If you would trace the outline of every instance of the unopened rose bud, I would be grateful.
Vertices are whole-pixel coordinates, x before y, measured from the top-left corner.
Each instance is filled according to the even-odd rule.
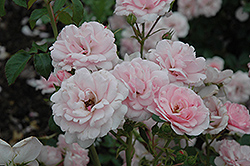
[[[196,161],[196,156],[188,156],[188,157],[185,163],[188,165],[195,165]]]
[[[163,41],[164,39],[171,40],[174,33],[174,30],[170,30],[162,36]]]
[[[132,26],[136,23],[137,19],[135,16],[136,15],[131,14],[127,16],[127,22]]]
[[[179,163],[184,162],[186,160],[187,156],[188,156],[186,151],[182,150],[181,150],[177,152],[176,155],[176,162]]]

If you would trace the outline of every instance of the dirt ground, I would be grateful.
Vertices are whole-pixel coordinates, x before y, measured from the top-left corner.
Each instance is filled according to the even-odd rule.
[[[0,59],[0,85],[1,89],[0,96],[0,138],[8,142],[13,143],[23,138],[30,136],[41,136],[50,134],[48,126],[48,121],[51,114],[51,109],[49,103],[45,101],[48,100],[50,95],[42,95],[40,91],[36,91],[33,87],[29,86],[26,82],[27,78],[38,77],[33,69],[32,62],[27,63],[25,70],[12,86],[8,86],[4,71],[5,64],[8,58],[4,59]],[[12,55],[16,52],[21,49],[25,49],[30,48],[32,42],[40,40],[39,37],[31,37],[24,35],[21,31],[23,18],[29,16],[31,11],[16,5],[11,1],[6,0],[6,15],[0,19],[0,46],[5,47],[7,52]]]

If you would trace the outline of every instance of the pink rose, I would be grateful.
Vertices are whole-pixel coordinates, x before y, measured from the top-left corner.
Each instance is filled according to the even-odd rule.
[[[123,16],[119,16],[115,14],[113,15],[108,18],[108,20],[110,29],[114,31],[116,30],[125,28],[131,26],[127,23],[126,19],[127,18]]]
[[[184,15],[189,19],[195,18],[195,17],[199,16],[199,11],[197,3],[197,0],[178,0],[177,2],[178,8],[178,12],[182,13]]]
[[[250,164],[250,147],[245,145],[242,146],[234,140],[223,140],[218,143],[219,146],[218,151],[220,156],[215,158],[214,163],[218,166],[226,165],[231,166],[249,166]]]
[[[53,147],[49,146],[43,146],[41,151],[37,159],[39,162],[45,164],[47,166],[54,166],[61,162],[63,158],[62,159],[62,154],[60,149],[58,148]]]
[[[108,70],[112,69],[115,64],[117,63],[118,59],[116,52],[117,49],[114,43],[115,40],[114,35],[110,30],[106,28],[101,24],[97,22],[88,22],[90,23],[84,22],[79,28],[74,25],[69,25],[63,28],[58,36],[56,41],[50,49],[51,50],[52,64],[56,69],[70,70],[73,68],[77,69],[86,67],[90,70],[95,71],[101,68]]]
[[[41,90],[41,93],[44,94],[48,93],[52,93],[56,90],[54,85],[59,86],[61,86],[61,82],[65,79],[69,78],[72,74],[71,74],[66,71],[60,70],[55,74],[56,73],[51,73],[47,81],[42,75],[39,80],[33,79],[27,80],[27,83],[31,86],[36,88],[36,90]]]
[[[229,119],[227,128],[230,132],[231,131],[237,132],[245,134],[250,134],[250,119],[249,110],[243,105],[235,103],[227,102],[226,101],[225,105],[227,109],[227,113],[229,117]]]
[[[172,128],[177,134],[182,135],[185,133],[189,135],[197,135],[201,134],[204,130],[208,128],[209,124],[209,110],[205,106],[201,98],[195,92],[190,89],[172,84],[166,85],[161,88],[157,97],[154,101],[157,106],[156,108],[149,106],[148,109],[153,113],[159,116],[164,120],[171,123]]]
[[[138,23],[142,23],[148,21],[154,21],[159,16],[165,15],[169,10],[170,9],[170,5],[173,0],[149,0],[151,1],[145,0],[116,0],[116,2],[115,13],[118,15],[125,15],[127,16],[132,13],[133,14],[137,17],[137,21]]]
[[[52,95],[51,100],[54,104],[52,107],[55,123],[61,127],[62,131],[66,132],[65,136],[67,144],[68,143],[78,142],[83,148],[90,146],[94,142],[95,138],[105,136],[111,129],[116,129],[124,118],[127,111],[127,107],[121,103],[126,99],[128,92],[127,88],[109,72],[105,70],[102,70],[91,73],[85,68],[81,68],[83,69],[76,70],[75,74],[69,78],[63,81],[60,90]]]
[[[179,39],[177,38],[183,38],[187,36],[190,28],[186,16],[185,16],[179,12],[173,12],[171,16],[162,18],[161,19],[159,23],[158,25],[157,23],[157,28],[166,28],[168,29],[164,32],[171,30],[171,29],[175,31],[174,32],[172,39],[177,40]]]
[[[207,58],[206,62],[207,66],[215,68],[219,70],[219,71],[223,70],[224,66],[224,60],[221,58],[217,56],[212,57],[214,58]]]
[[[63,162],[64,166],[86,166],[89,162],[90,161],[88,155],[88,150],[81,147],[80,146],[80,145],[76,143],[68,144],[65,141],[65,136],[61,134],[60,134],[58,138],[58,140],[57,144],[59,149],[61,150],[65,157]]]
[[[248,73],[243,72],[241,71],[237,71],[236,73],[232,75],[232,77],[231,82],[226,85],[225,86],[227,94],[228,99],[232,102],[239,103],[243,103],[247,101],[248,101],[250,93],[250,78],[248,77]]]
[[[156,45],[156,49],[153,49],[149,50],[149,52],[146,56],[147,59],[152,61],[160,65],[162,69],[166,69],[170,72],[169,73],[170,82],[182,82],[189,85],[196,86],[201,85],[206,77],[205,72],[206,67],[205,58],[201,57],[196,58],[195,54],[194,49],[193,47],[178,41],[162,40]]]
[[[222,4],[222,0],[197,0],[197,3],[200,15],[205,15],[203,16],[210,17],[215,16],[220,9]]]
[[[124,62],[116,66],[112,74],[118,79],[122,81],[129,90],[129,94],[127,98],[122,103],[128,106],[128,111],[126,117],[135,121],[142,121],[148,119],[153,114],[147,111],[147,107],[152,104],[153,104],[153,100],[155,96],[161,87],[169,83],[168,76],[168,71],[161,71],[159,66],[151,61],[143,60],[140,58],[136,58],[129,62]]]
[[[206,77],[207,77],[204,81],[204,83],[208,83],[221,84],[219,83],[228,84],[231,80],[231,76],[233,75],[233,71],[229,69],[221,71],[216,68],[212,67],[208,67],[205,72],[206,73]]]
[[[227,114],[227,110],[226,108],[220,100],[214,96],[204,99],[204,102],[207,108],[209,109],[210,113],[210,123],[208,129],[205,130],[205,133],[216,134],[217,134],[221,131],[226,128],[228,124],[228,120],[229,118]]]

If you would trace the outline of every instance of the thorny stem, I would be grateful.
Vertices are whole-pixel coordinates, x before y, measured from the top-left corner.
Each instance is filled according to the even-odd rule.
[[[51,1],[45,0],[44,1],[48,12],[51,22],[50,21],[52,28],[55,40],[57,38],[58,34],[58,30],[57,29],[55,16],[50,2]]]
[[[101,164],[97,153],[95,148],[93,144],[89,147],[90,154],[89,152],[90,156],[90,158],[93,163],[94,166],[101,166]]]
[[[112,129],[110,132],[115,138],[116,136],[116,138],[121,144],[126,145],[126,143],[119,137],[117,135]]]
[[[209,148],[210,144],[208,142],[208,134],[206,134],[205,143],[206,141],[206,165],[209,166],[210,164],[209,165],[210,161],[210,159],[209,161],[210,157],[210,149]]]
[[[159,158],[162,154],[164,151],[165,150],[162,150],[166,148],[167,148],[172,140],[173,139],[168,139],[168,140],[165,144],[163,149],[162,148],[161,150],[158,154],[154,159],[154,161],[153,165],[156,166],[156,165],[158,162]]]
[[[126,141],[127,147],[125,152],[126,156],[126,162],[127,166],[131,166],[131,164],[132,156],[131,156],[133,148],[132,145],[132,132],[129,132],[129,136],[128,136]]]
[[[162,16],[159,16],[156,20],[147,34],[146,37],[147,38],[150,36],[152,31],[155,27],[158,22]]]

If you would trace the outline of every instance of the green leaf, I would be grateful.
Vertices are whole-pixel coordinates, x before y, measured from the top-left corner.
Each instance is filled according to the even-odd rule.
[[[250,12],[250,3],[246,3],[243,7],[243,11],[246,12]]]
[[[39,50],[45,52],[47,52],[48,48],[48,44],[46,43],[42,45],[37,45],[34,41],[32,44],[32,47],[34,47]]]
[[[242,136],[239,141],[240,145],[246,145],[250,146],[250,140],[249,142],[250,138],[250,135],[246,134]]]
[[[0,0],[0,17],[4,16],[6,14],[5,9],[5,0]]]
[[[55,0],[55,2],[53,6],[53,12],[55,13],[61,9],[64,5],[66,1],[67,0]]]
[[[157,123],[150,129],[152,130],[152,134],[155,135],[157,134],[159,130],[158,123]]]
[[[22,50],[18,52],[11,57],[6,64],[5,68],[5,72],[7,80],[9,85],[13,84],[18,76],[23,70],[25,66],[29,60],[29,59],[33,56],[28,53]]]
[[[148,137],[146,133],[145,129],[144,129],[141,127],[139,127],[139,131],[140,135],[147,144],[149,141]]]
[[[27,8],[27,4],[26,0],[13,0],[14,3],[20,6]]]
[[[54,122],[53,115],[51,115],[49,119],[48,125],[50,130],[55,132],[62,133],[62,132],[59,126],[55,124],[57,123]]]
[[[79,0],[72,0],[73,8],[73,21],[75,21],[77,25],[80,23],[83,18],[84,9],[83,6],[82,2]]]
[[[153,120],[157,122],[167,122],[159,118],[159,116],[158,116],[154,114],[153,113],[152,118]]]
[[[49,54],[45,53],[39,53],[41,54],[36,54],[34,57],[34,63],[36,71],[42,76],[47,79],[50,75],[52,68],[51,62],[51,58],[50,58]]]
[[[117,149],[116,156],[116,158],[119,158],[117,157],[121,154],[119,153],[127,149],[127,146],[126,146],[122,144],[123,145],[119,145],[121,146]]]
[[[70,14],[64,11],[62,12],[61,12],[58,14],[59,20],[60,21],[64,24],[67,25],[71,24],[72,22],[71,16],[69,15]]]
[[[37,9],[33,10],[33,11],[30,16],[29,20],[33,20],[36,21],[44,15],[47,14],[47,9],[45,8],[41,8],[43,9]]]
[[[28,10],[34,3],[34,2],[38,1],[36,0],[29,0],[28,3]]]

